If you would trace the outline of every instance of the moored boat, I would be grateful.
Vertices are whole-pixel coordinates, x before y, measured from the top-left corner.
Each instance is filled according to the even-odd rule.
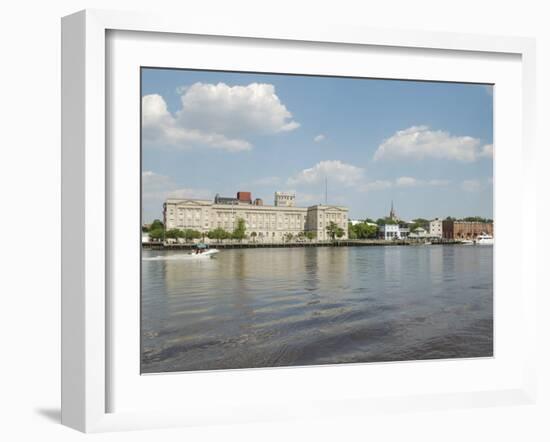
[[[485,233],[482,233],[476,237],[475,244],[480,245],[493,245],[494,243],[494,239],[492,236]]]

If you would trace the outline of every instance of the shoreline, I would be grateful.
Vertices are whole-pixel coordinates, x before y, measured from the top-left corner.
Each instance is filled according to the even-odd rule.
[[[462,243],[454,240],[438,241],[431,241],[430,245],[422,241],[398,240],[397,241],[375,240],[342,240],[331,242],[303,242],[275,243],[208,243],[210,247],[220,249],[268,248],[293,248],[316,247],[351,247],[396,246],[433,245],[454,245]],[[187,250],[192,249],[195,245],[194,243],[180,244],[146,243],[142,243],[142,249],[147,250]]]

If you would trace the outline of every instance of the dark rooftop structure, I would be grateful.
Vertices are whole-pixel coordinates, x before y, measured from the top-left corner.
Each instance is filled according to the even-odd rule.
[[[225,197],[221,196],[218,194],[216,194],[214,199],[214,203],[217,204],[235,204],[235,205],[239,203],[239,201],[237,198],[233,197]]]

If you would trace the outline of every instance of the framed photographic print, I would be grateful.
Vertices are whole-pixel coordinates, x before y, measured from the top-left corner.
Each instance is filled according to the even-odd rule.
[[[493,357],[493,85],[175,69],[141,67],[142,163],[141,373],[480,357]]]
[[[166,18],[88,10],[63,19],[63,422],[84,432],[368,413],[374,410],[413,410],[419,407],[458,407],[531,402],[534,383],[532,360],[536,289],[526,258],[536,245],[520,239],[527,234],[522,224],[534,214],[531,176],[534,42],[527,39],[353,29],[259,29],[241,24],[214,28],[199,20],[184,25]],[[517,206],[522,208],[518,227]]]

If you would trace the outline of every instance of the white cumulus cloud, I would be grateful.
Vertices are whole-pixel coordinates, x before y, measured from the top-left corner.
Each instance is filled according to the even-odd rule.
[[[401,187],[413,187],[418,185],[418,180],[414,178],[410,177],[400,177],[396,179],[396,186]]]
[[[408,187],[431,186],[445,186],[449,184],[449,180],[443,180],[435,179],[427,180],[419,179],[411,177],[404,176],[396,179],[394,184],[398,187]]]
[[[326,137],[324,134],[319,134],[313,138],[314,142],[318,143],[324,141]]]
[[[363,192],[367,192],[381,190],[389,189],[389,188],[393,187],[393,182],[389,180],[374,180],[376,181],[371,181],[364,184],[360,186],[359,190]]]
[[[229,86],[225,83],[207,84],[198,82],[187,88],[181,96],[182,109],[177,112],[178,119],[185,126],[206,131],[228,135],[257,134],[270,134],[291,131],[299,127],[299,123],[292,120],[292,115],[276,94],[274,85],[262,83],[252,83],[246,86]]]
[[[231,151],[237,151],[250,150],[252,146],[249,142],[243,139],[234,138],[232,139],[218,133],[210,133],[192,128],[186,127],[168,111],[166,103],[162,96],[155,94],[147,95],[142,98],[142,130],[144,147],[158,146],[165,147],[172,147],[180,149],[188,149],[194,147],[203,147],[216,148]]]
[[[153,172],[154,171],[144,171],[142,174],[142,198],[144,203],[156,203],[158,207],[162,207],[162,202],[167,198],[195,198],[199,199],[204,198],[208,199],[212,197],[212,193],[209,190],[186,187],[180,187],[171,177]]]
[[[431,179],[429,180],[422,179],[406,176],[396,178],[395,180],[378,180],[367,182],[361,185],[359,189],[364,192],[367,192],[392,188],[401,188],[424,187],[441,187],[449,184],[448,180]]]
[[[493,144],[487,144],[483,146],[482,147],[479,154],[480,157],[493,158],[493,153],[494,151]]]
[[[431,158],[453,160],[465,162],[472,162],[481,157],[487,157],[492,155],[492,145],[486,145],[482,146],[480,139],[469,136],[456,136],[452,135],[448,132],[440,130],[432,130],[427,126],[414,126],[403,130],[399,130],[380,144],[374,155],[374,160],[391,159],[418,159]]]
[[[293,120],[291,114],[277,96],[273,85],[254,83],[244,86],[229,86],[223,83],[213,84],[196,83],[188,87],[181,87],[177,89],[181,94],[181,108],[175,113],[170,112],[163,97],[157,94],[146,95],[142,99],[142,114],[143,136],[146,147],[159,146],[186,149],[194,147],[205,147],[221,149],[232,152],[249,150],[253,147],[248,138],[255,135],[270,135],[291,131],[299,127],[299,123]]]
[[[326,177],[332,182],[337,182],[347,186],[355,185],[363,179],[364,175],[364,169],[358,167],[350,164],[345,163],[339,160],[324,160],[326,161],[321,161],[311,168],[304,169],[296,175],[288,180],[289,184],[314,184],[322,182]]]

